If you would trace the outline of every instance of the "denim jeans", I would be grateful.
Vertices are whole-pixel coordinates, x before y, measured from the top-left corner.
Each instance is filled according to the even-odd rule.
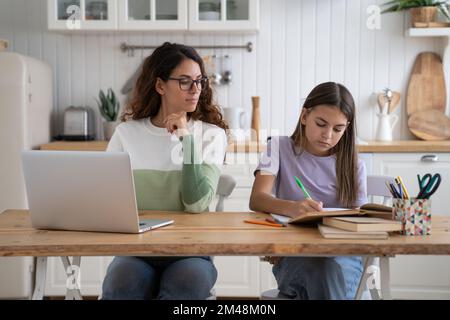
[[[320,300],[331,299],[335,300],[354,299],[361,277],[363,269],[361,257],[343,257],[283,257],[273,268],[273,272],[277,281],[279,290],[282,294],[295,299],[316,299]]]
[[[141,300],[157,299],[166,300],[196,300],[205,299],[210,296],[210,292],[214,285],[217,278],[217,271],[210,257],[115,257],[109,266],[102,287],[102,299]]]

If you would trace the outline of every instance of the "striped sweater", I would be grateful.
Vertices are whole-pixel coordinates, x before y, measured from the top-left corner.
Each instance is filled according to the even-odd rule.
[[[190,134],[185,136],[180,140],[174,135],[169,134],[165,128],[160,128],[153,125],[149,118],[137,120],[131,120],[118,125],[108,145],[107,152],[127,152],[130,156],[133,173],[138,209],[143,210],[185,211],[195,213],[207,211],[216,191],[219,178],[225,155],[227,143],[226,135],[224,130],[214,125],[200,121],[189,120],[187,126]]]

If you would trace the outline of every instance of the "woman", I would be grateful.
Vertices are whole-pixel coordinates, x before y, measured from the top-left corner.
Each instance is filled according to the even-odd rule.
[[[225,154],[227,143],[225,130],[228,129],[217,106],[213,104],[213,95],[206,76],[203,61],[193,48],[178,44],[165,43],[155,50],[153,54],[144,61],[142,72],[137,80],[132,99],[108,145],[108,151],[124,151],[129,153],[133,172],[138,206],[139,210],[152,210],[185,211],[195,213],[206,212],[215,194]],[[217,272],[210,257],[115,257],[108,269],[103,285],[102,299],[204,299],[208,297],[217,277]]]

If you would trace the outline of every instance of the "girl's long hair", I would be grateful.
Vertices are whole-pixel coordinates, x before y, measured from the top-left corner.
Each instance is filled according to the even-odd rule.
[[[148,57],[144,61],[141,72],[134,87],[131,99],[121,117],[121,121],[126,121],[131,119],[136,120],[149,117],[152,118],[158,114],[161,104],[161,97],[156,90],[157,77],[166,82],[174,69],[185,59],[190,59],[194,61],[199,65],[202,75],[206,76],[204,64],[202,59],[193,47],[178,44],[166,42],[160,46]],[[201,91],[196,110],[187,114],[189,118],[205,122],[216,125],[224,130],[228,131],[228,126],[224,120],[219,107],[213,101],[213,90],[208,84],[205,89]]]
[[[356,130],[355,107],[354,99],[348,89],[341,84],[330,82],[326,82],[315,87],[308,96],[305,101],[303,106],[304,112],[310,112],[315,106],[324,105],[336,106],[347,118],[348,124],[343,135],[338,143],[331,151],[336,157],[337,194],[339,200],[344,207],[353,207],[356,201],[359,185],[357,174],[358,168],[357,169],[358,161],[356,147]],[[297,126],[291,137],[297,149],[304,150],[306,145],[305,127],[301,122],[301,115]]]

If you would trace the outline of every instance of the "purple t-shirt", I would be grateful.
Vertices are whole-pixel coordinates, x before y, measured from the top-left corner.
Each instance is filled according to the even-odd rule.
[[[260,170],[261,174],[268,173],[276,177],[274,188],[274,193],[277,198],[294,201],[305,200],[303,193],[295,181],[294,176],[298,176],[313,199],[319,201],[323,201],[323,208],[327,207],[336,208],[343,207],[337,197],[336,159],[336,155],[321,157],[313,155],[304,150],[299,154],[295,154],[294,143],[290,137],[282,136],[280,137],[276,136],[271,138],[268,143],[267,150],[262,156],[255,173]],[[367,203],[367,191],[366,170],[364,162],[358,158],[358,174],[359,188],[356,202],[353,206],[360,206]]]

